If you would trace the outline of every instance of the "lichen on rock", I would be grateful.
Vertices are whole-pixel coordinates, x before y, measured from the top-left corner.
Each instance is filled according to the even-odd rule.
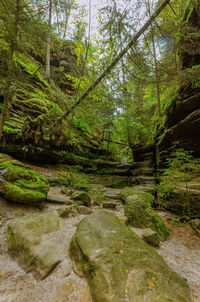
[[[170,269],[159,254],[125,226],[116,216],[103,210],[99,210],[86,217],[79,223],[76,233],[73,237],[70,244],[70,252],[75,272],[82,276],[86,276],[88,280],[92,296],[94,302],[117,302],[134,301],[139,302],[143,301],[150,302],[173,302],[190,302],[190,291],[185,281],[176,273]]]

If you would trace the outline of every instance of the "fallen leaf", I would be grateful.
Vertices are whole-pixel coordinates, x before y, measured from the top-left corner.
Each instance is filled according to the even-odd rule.
[[[154,288],[155,286],[155,284],[153,282],[149,281],[148,283],[151,288]]]

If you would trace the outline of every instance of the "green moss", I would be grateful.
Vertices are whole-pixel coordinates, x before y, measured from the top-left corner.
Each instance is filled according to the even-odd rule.
[[[27,203],[31,205],[32,206],[37,206],[41,204],[44,200],[46,198],[46,194],[43,193],[35,190],[31,190],[22,188],[15,184],[14,184],[7,182],[4,185],[4,194],[3,192],[4,197],[8,199],[13,201],[27,204]]]
[[[165,111],[167,111],[172,105],[173,104],[179,99],[179,94],[178,93],[176,94],[170,98],[167,104],[165,105],[164,110]]]
[[[2,192],[3,196],[8,199],[12,201],[24,203],[34,206],[40,205],[45,199],[49,190],[49,185],[48,181],[45,177],[34,171],[25,168],[22,163],[12,160],[8,160],[0,163],[0,170],[6,169],[3,175],[4,179],[5,179],[4,188]]]
[[[90,194],[91,198],[93,201],[94,202],[99,205],[101,205],[104,201],[105,203],[106,199],[105,197],[102,193],[98,188],[92,188],[89,192],[89,196]]]
[[[131,195],[133,196],[129,196],[126,200],[124,211],[130,225],[141,228],[150,228],[155,231],[156,231],[161,241],[166,240],[169,235],[169,232],[167,228],[161,219],[156,212],[152,209],[151,205],[143,200],[138,196],[136,195]]]

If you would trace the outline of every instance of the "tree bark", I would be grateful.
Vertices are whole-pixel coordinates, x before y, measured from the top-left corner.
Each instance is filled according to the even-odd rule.
[[[153,22],[155,19],[163,10],[170,1],[171,0],[164,0],[162,4],[160,6],[144,25],[127,45],[112,62],[106,69],[97,79],[88,89],[68,110],[64,113],[62,117],[61,117],[53,124],[51,128],[49,128],[48,132],[51,132],[57,124],[58,123],[59,123],[65,118],[87,97],[112,70],[122,58],[137,41],[139,38]]]
[[[45,79],[49,84],[50,80],[50,51],[51,35],[51,30],[52,14],[52,0],[49,0],[49,12],[48,29],[47,43],[46,54],[46,66]]]

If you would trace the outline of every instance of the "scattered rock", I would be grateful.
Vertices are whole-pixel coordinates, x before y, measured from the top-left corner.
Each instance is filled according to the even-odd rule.
[[[158,236],[157,232],[154,231],[150,229],[146,230],[142,233],[142,239],[149,244],[153,246],[158,247],[160,244],[159,236]]]
[[[200,230],[200,219],[193,219],[191,222],[194,227],[198,230]]]
[[[99,185],[101,186],[96,185],[96,187],[92,187],[92,188],[89,192],[90,198],[91,196],[92,204],[95,206],[100,206],[104,201],[105,203],[106,199],[103,193],[102,192],[102,187],[104,188],[103,186]]]
[[[81,276],[86,276],[91,290],[93,302],[108,302],[141,301],[156,302],[154,301],[165,302],[171,301],[178,302],[190,302],[190,291],[188,286],[184,280],[176,273],[171,270],[157,252],[142,240],[133,232],[127,229],[116,216],[103,210],[99,210],[86,217],[79,223],[76,233],[73,237],[70,244],[70,252],[75,272]]]
[[[24,217],[9,225],[8,230],[7,242],[9,251],[11,252],[13,256],[17,256],[18,263],[27,271],[32,271],[37,279],[41,279],[45,278],[62,259],[59,253],[59,247],[61,244],[54,234],[59,229],[60,225],[60,219],[57,215],[51,214],[45,214],[41,215],[36,215]]]
[[[57,212],[59,216],[59,217],[64,218],[68,218],[70,213],[70,209],[68,208],[60,208],[56,210],[58,211]]]
[[[47,199],[46,200],[51,203],[64,204],[66,204],[68,202],[65,196],[61,196],[53,195],[49,192],[47,196]]]
[[[110,209],[108,208],[112,209],[116,209],[116,205],[117,207],[116,203],[112,202],[104,202],[103,204],[103,208],[107,208]]]
[[[81,214],[91,214],[92,212],[93,211],[89,208],[85,206],[78,206],[77,209],[78,213]]]
[[[110,199],[119,200],[120,196],[120,194],[121,190],[115,189],[111,190],[113,191],[106,191],[104,194],[104,196],[108,199]]]
[[[68,195],[66,196],[71,196],[73,194],[73,190],[70,188],[68,188],[64,186],[61,188],[61,193]]]
[[[74,192],[71,197],[75,202],[78,205],[83,205],[89,207],[91,207],[91,199],[89,195],[87,193],[83,192]]]
[[[163,241],[169,236],[169,232],[163,221],[153,209],[149,203],[143,200],[137,195],[133,195],[126,198],[126,204],[125,202],[124,212],[127,218],[129,224],[130,224],[135,227],[142,228],[150,228],[155,231],[156,231],[158,235],[160,240]]]

